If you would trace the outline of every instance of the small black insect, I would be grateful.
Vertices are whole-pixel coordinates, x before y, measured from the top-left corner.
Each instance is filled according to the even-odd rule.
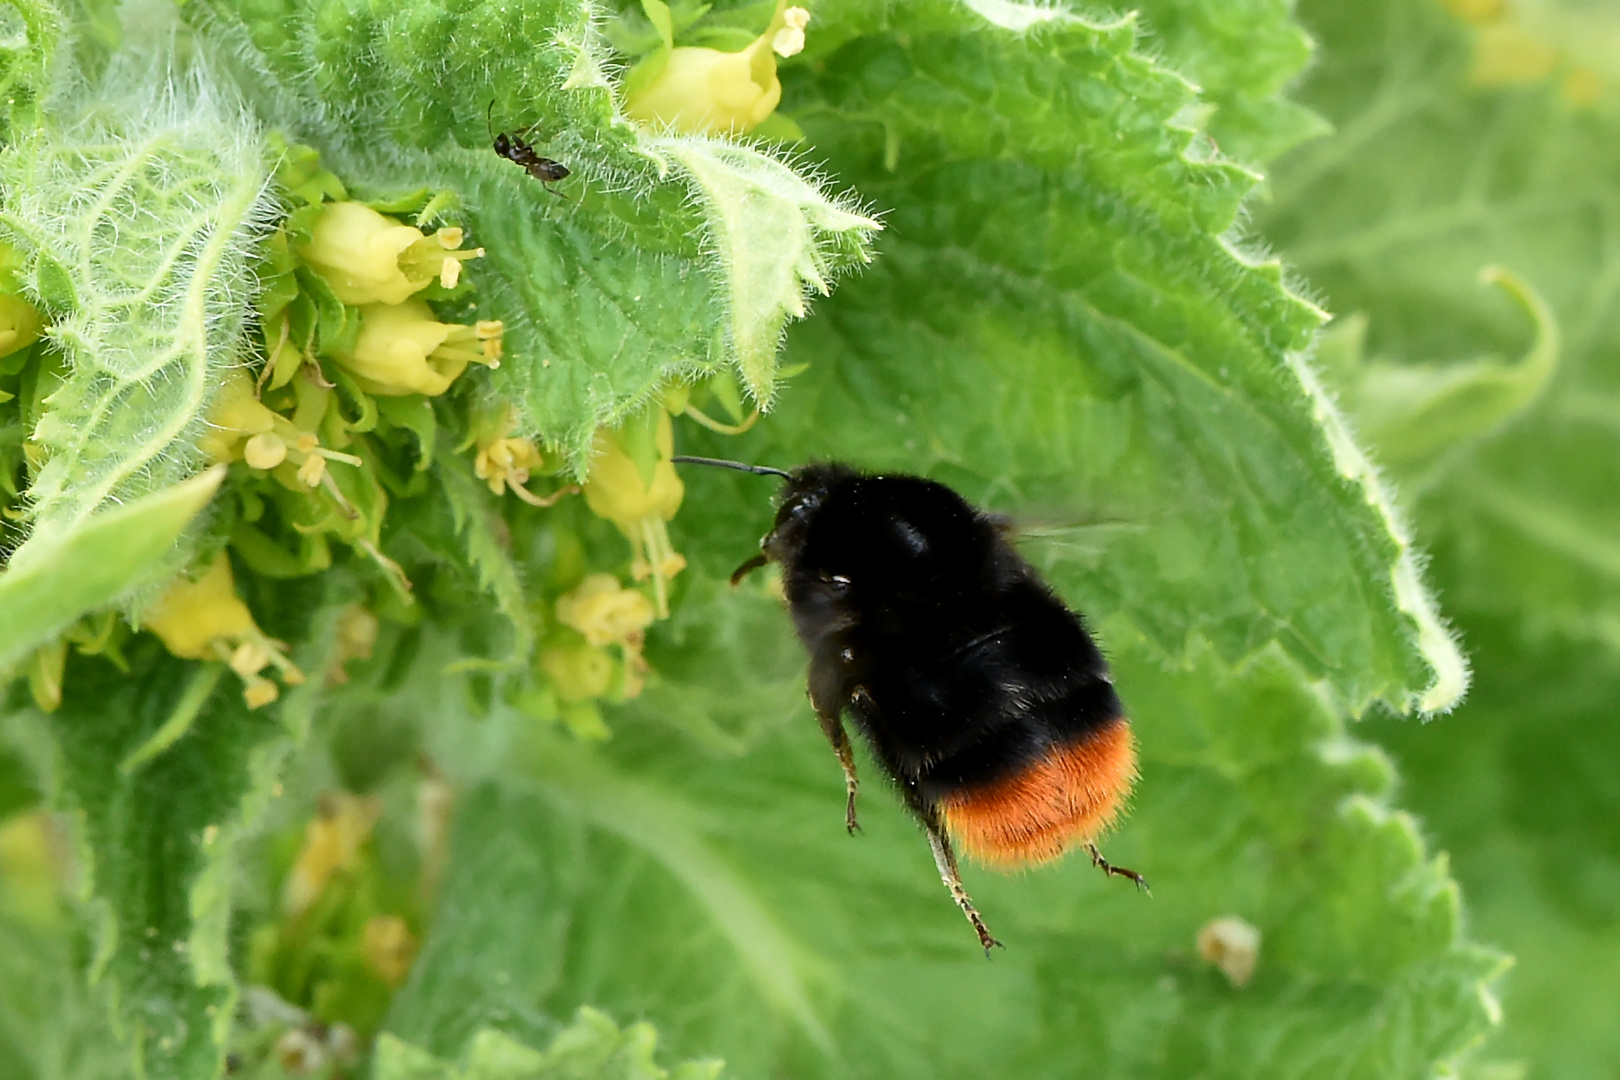
[[[962,885],[951,837],[977,859],[1005,869],[1043,863],[1081,845],[1103,871],[1146,885],[1138,873],[1108,864],[1093,841],[1115,818],[1137,775],[1133,738],[1102,654],[1081,623],[1009,543],[1007,522],[979,511],[944,484],[909,475],[865,475],[842,464],[812,464],[790,472],[706,458],[676,457],[673,461],[726,467],[785,479],[773,529],[732,576],[733,585],[769,561],[781,564],[788,609],[810,656],[808,696],[846,776],[846,828],[855,832],[858,780],[842,717],[848,713],[926,831],[942,878],[987,951],[997,944]]]
[[[550,186],[554,182],[560,181],[571,175],[571,170],[559,162],[539,155],[526,139],[539,125],[534,125],[519,132],[509,135],[504,131],[498,134],[494,133],[492,123],[492,111],[494,102],[492,99],[485,119],[493,141],[493,148],[498,155],[523,167],[530,176],[540,181],[551,194],[566,197]]]

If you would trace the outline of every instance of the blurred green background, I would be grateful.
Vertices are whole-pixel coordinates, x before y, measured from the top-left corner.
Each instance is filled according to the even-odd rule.
[[[1483,1056],[1515,1065],[1500,1074],[1570,1080],[1620,1074],[1620,586],[1620,6],[1602,2],[1317,2],[1301,3],[1297,16],[1318,41],[1317,63],[1295,96],[1333,122],[1335,132],[1282,158],[1254,221],[1339,316],[1326,345],[1342,393],[1383,455],[1431,559],[1430,576],[1474,663],[1475,687],[1458,711],[1430,725],[1373,716],[1359,728],[1394,754],[1403,780],[1399,798],[1421,816],[1435,846],[1449,852],[1478,939],[1498,944],[1518,959],[1500,986],[1506,1022]],[[1538,329],[1509,298],[1477,281],[1489,264],[1518,275],[1544,299],[1557,343],[1556,371],[1538,394],[1493,417],[1483,409],[1472,438],[1441,452],[1403,456],[1405,428],[1388,428],[1366,383],[1471,363],[1510,363],[1531,350]]]

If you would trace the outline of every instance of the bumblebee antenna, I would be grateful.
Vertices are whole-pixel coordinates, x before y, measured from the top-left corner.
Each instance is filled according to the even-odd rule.
[[[492,123],[492,110],[496,100],[492,98],[486,111],[486,125],[492,141],[494,140],[494,135]]]
[[[671,457],[671,462],[678,464],[694,464],[719,467],[765,476],[774,476],[789,480],[794,479],[789,472],[765,466],[753,465],[729,460],[683,455]]]

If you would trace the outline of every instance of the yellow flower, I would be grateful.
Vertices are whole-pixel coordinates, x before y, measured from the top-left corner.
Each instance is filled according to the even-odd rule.
[[[39,338],[43,323],[41,316],[33,307],[17,296],[0,293],[0,357],[6,356],[28,346]]]
[[[303,674],[285,657],[283,645],[268,638],[257,626],[248,608],[237,595],[228,557],[222,552],[196,582],[181,574],[143,615],[142,626],[156,634],[173,655],[186,659],[224,660],[245,682],[244,698],[252,709],[276,700],[280,692],[276,685],[259,673],[267,666],[274,666],[287,686],[303,683]]]
[[[290,474],[305,487],[323,486],[345,512],[351,512],[346,499],[325,471],[328,459],[358,466],[364,463],[358,457],[321,447],[317,436],[296,426],[293,421],[264,406],[257,397],[255,385],[243,368],[228,370],[225,380],[210,409],[207,428],[198,440],[198,447],[217,464],[242,460],[254,470],[271,470],[290,460],[296,469]]]
[[[417,944],[404,919],[394,915],[383,915],[370,918],[362,928],[361,951],[367,965],[384,983],[396,988],[403,983],[416,954]]]
[[[447,287],[453,287],[459,275],[461,260],[483,256],[483,248],[466,251],[457,250],[464,236],[459,228],[442,228],[431,238],[358,202],[327,203],[311,230],[311,241],[298,249],[301,259],[325,279],[342,303],[358,306],[378,303],[399,304],[437,279]]]
[[[616,645],[620,648],[624,663],[621,691],[624,698],[633,698],[641,694],[649,668],[642,652],[645,642],[645,630],[655,619],[655,608],[641,593],[623,588],[616,578],[608,574],[592,574],[573,590],[558,599],[556,609],[558,621],[582,634],[590,646]]]
[[[683,47],[669,49],[657,74],[631,94],[625,106],[626,115],[648,126],[671,128],[683,134],[746,134],[773,113],[782,96],[775,58],[792,56],[802,50],[809,14],[804,8],[786,6],[786,0],[778,0],[773,18],[763,34],[739,52],[729,53],[709,48]]]
[[[478,446],[475,462],[475,475],[487,482],[491,492],[500,497],[509,488],[522,500],[536,507],[550,507],[563,497],[581,490],[575,485],[569,485],[548,496],[541,497],[528,490],[526,486],[532,472],[543,465],[543,458],[531,439],[509,436],[514,421],[510,406],[502,406],[498,411],[473,424],[473,434],[469,442],[476,442]]]
[[[381,813],[381,803],[375,798],[340,793],[322,797],[316,817],[307,824],[304,842],[283,889],[282,910],[295,918],[315,901],[335,873],[350,869],[356,864],[361,846],[369,837]]]
[[[415,394],[439,396],[473,362],[499,366],[501,322],[480,322],[473,326],[439,323],[425,301],[411,299],[397,304],[372,304],[360,308],[360,328],[352,355],[337,354],[335,359],[354,375],[361,388],[372,394],[388,396]]]
[[[581,633],[589,644],[596,646],[615,644],[640,646],[645,630],[656,618],[653,606],[642,593],[626,589],[609,573],[590,574],[578,587],[556,600],[557,619],[563,624]]]
[[[639,467],[626,450],[617,432],[598,431],[590,473],[583,490],[593,514],[615,522],[633,546],[632,574],[638,581],[653,577],[657,617],[668,617],[667,581],[685,567],[685,558],[672,549],[664,523],[675,516],[684,495],[684,487],[672,463],[673,435],[670,417],[659,409],[654,438],[657,455],[650,484],[644,480]]]

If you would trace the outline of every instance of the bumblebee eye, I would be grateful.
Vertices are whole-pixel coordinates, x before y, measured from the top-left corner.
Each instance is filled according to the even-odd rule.
[[[802,519],[820,507],[820,496],[813,494],[804,494],[793,503],[790,509],[791,515],[797,519]]]

